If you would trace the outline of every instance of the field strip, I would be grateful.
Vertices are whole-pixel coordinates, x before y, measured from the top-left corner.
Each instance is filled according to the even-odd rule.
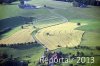
[[[61,15],[57,13],[53,10],[48,9],[49,12],[53,14],[62,18],[64,22],[68,22],[68,19]]]
[[[55,19],[60,18],[58,17],[54,17],[46,19],[36,20],[39,21],[43,21]]]
[[[12,44],[21,43],[34,42],[34,40],[32,36],[31,35],[31,34],[33,31],[34,30],[32,26],[28,26],[27,28],[22,29],[19,31],[10,36],[11,37],[5,38],[0,40],[0,44]]]
[[[42,43],[40,44],[42,44],[50,50],[56,49],[59,48],[58,45],[61,47],[73,47],[79,45],[81,41],[82,35],[84,32],[84,31],[79,30],[75,30],[75,28],[79,27],[81,27],[76,24],[78,23],[73,23],[67,22],[69,23],[65,23],[53,26],[45,28],[44,28],[40,30],[39,31],[35,36],[35,39],[36,37],[38,41]],[[85,25],[84,23],[83,25]]]

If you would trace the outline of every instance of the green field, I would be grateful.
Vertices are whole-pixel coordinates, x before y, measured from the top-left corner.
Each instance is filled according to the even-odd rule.
[[[67,18],[69,22],[74,22],[79,23],[77,22],[83,23],[87,23],[89,24],[78,28],[76,29],[85,31],[85,33],[82,39],[84,39],[81,42],[80,46],[88,46],[92,48],[95,48],[95,46],[100,46],[100,7],[93,6],[89,6],[89,8],[85,8],[73,7],[71,3],[59,2],[58,2],[51,0],[33,0],[30,2],[29,3],[41,6],[45,5],[55,8],[53,9],[49,9],[43,8],[32,10],[26,10],[18,8],[18,6],[16,5],[0,5],[0,20],[3,19],[4,19],[17,16],[34,17],[37,19],[35,20],[33,20],[33,25],[34,25],[39,28],[48,26],[59,23],[62,23],[66,21]],[[36,47],[38,46],[34,47],[27,49],[28,48],[24,49],[21,49],[21,50],[13,48],[1,48],[0,46],[0,52],[5,52],[9,54],[9,55],[13,54],[12,55],[17,58],[18,57],[20,58],[18,59],[24,60],[28,60],[32,63],[29,63],[29,66],[37,66],[34,63],[34,61],[36,61],[36,63],[43,54],[44,50],[45,49],[41,46]],[[12,28],[15,30],[12,30],[0,36],[3,37],[3,36],[6,37],[12,36],[11,35],[19,30],[20,30],[19,26],[21,26],[20,24],[18,27]],[[73,49],[67,48],[61,48],[56,50],[57,51],[62,51],[64,53],[70,53],[68,52],[74,53],[78,51]],[[91,65],[88,65],[88,64],[85,66],[98,66],[100,65],[99,60],[100,62],[100,56],[98,57],[99,56],[95,57],[95,61],[97,62]],[[79,51],[83,51],[86,55],[90,55],[91,50],[82,49],[78,49]],[[93,53],[96,54],[100,55],[100,51],[98,50],[92,50]],[[66,66],[69,64],[64,64],[61,66]],[[17,4],[20,2],[15,2],[15,4]],[[9,23],[7,22],[5,25],[6,25]],[[30,57],[25,57],[28,56]]]
[[[41,45],[37,45],[31,44],[32,45],[27,45],[23,46],[25,45],[21,46],[17,46],[16,48],[16,46],[12,48],[7,47],[9,48],[6,47],[2,48],[4,47],[0,48],[0,52],[1,54],[4,53],[8,54],[9,58],[12,54],[13,58],[17,58],[17,60],[29,61],[31,63],[28,65],[32,66],[32,64],[35,66],[38,61],[41,57],[41,56],[43,53],[44,49]],[[33,63],[36,62],[35,64]]]

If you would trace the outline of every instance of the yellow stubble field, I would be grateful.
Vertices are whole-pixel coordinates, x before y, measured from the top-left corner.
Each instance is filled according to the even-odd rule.
[[[75,28],[79,27],[83,25],[84,25],[86,24],[81,24],[80,26],[78,25],[76,24],[78,23],[74,23],[69,22],[61,24],[55,26],[47,27],[49,28],[44,28],[38,31],[39,32],[35,35],[36,39],[40,42],[46,47],[50,50],[56,49],[60,47],[73,47],[79,45],[81,41],[82,35],[84,32],[84,31],[79,30],[75,30]]]
[[[32,26],[28,26],[27,28],[22,29],[18,31],[12,35],[10,37],[6,38],[0,40],[0,44],[13,44],[20,43],[24,43],[27,42],[25,43],[30,42],[34,42],[34,40],[31,34],[33,31],[34,30]]]

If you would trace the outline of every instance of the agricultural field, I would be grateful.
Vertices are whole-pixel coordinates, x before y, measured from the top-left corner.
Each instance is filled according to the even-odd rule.
[[[89,57],[93,56],[95,58],[95,62],[93,63],[83,65],[79,64],[76,64],[76,60],[77,61],[75,58],[74,62],[66,64],[55,64],[55,66],[69,66],[69,64],[72,64],[78,66],[98,66],[100,65],[99,60],[100,62],[100,50],[97,50],[96,47],[100,47],[100,7],[96,6],[91,6],[90,4],[87,8],[73,7],[72,3],[58,1],[50,0],[33,0],[26,3],[33,5],[41,6],[42,7],[38,9],[28,9],[30,10],[25,9],[21,9],[18,7],[19,1],[15,2],[11,4],[6,4],[0,5],[0,31],[5,28],[10,27],[11,29],[11,30],[2,34],[0,34],[0,44],[9,44],[12,46],[4,47],[0,47],[0,54],[5,53],[9,55],[9,58],[11,54],[13,57],[14,58],[18,58],[16,59],[26,61],[28,62],[28,66],[37,66],[37,64],[44,53],[45,52],[45,48],[47,48],[53,52],[62,52],[62,53],[67,55],[68,54],[76,55],[77,52],[83,52],[85,57],[89,56]],[[22,29],[21,26],[24,25],[27,26],[24,29]],[[77,23],[79,23],[82,25],[77,25]],[[45,7],[44,6],[44,5],[48,6],[47,8]],[[23,43],[22,44],[21,46],[19,43]],[[32,43],[27,43],[29,42],[34,42]],[[82,47],[86,47],[87,48],[82,48]],[[42,66],[44,65],[40,65],[38,66]]]
[[[76,30],[74,29],[81,26],[76,24],[78,23],[74,23],[68,22],[69,23],[65,23],[56,25],[50,27],[44,28],[38,31],[38,32],[35,36],[37,39],[39,41],[50,50],[52,50],[56,49],[60,47],[73,47],[79,45],[81,41],[82,36],[84,32],[85,31]],[[84,24],[83,24],[81,25],[86,25]]]
[[[26,25],[23,25],[26,26],[22,29],[13,34],[7,38],[2,39],[0,40],[0,44],[12,44],[23,43],[34,42],[34,40],[31,34],[35,29],[34,30],[33,26],[28,25],[30,26]],[[21,27],[20,26],[20,28],[21,28]]]

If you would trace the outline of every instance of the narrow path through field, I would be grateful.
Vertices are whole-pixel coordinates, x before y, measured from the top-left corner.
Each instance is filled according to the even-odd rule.
[[[57,13],[56,13],[54,9],[53,10],[49,9],[48,9],[49,12],[61,18],[62,20],[63,18],[63,22],[68,22],[68,19],[61,15]]]

